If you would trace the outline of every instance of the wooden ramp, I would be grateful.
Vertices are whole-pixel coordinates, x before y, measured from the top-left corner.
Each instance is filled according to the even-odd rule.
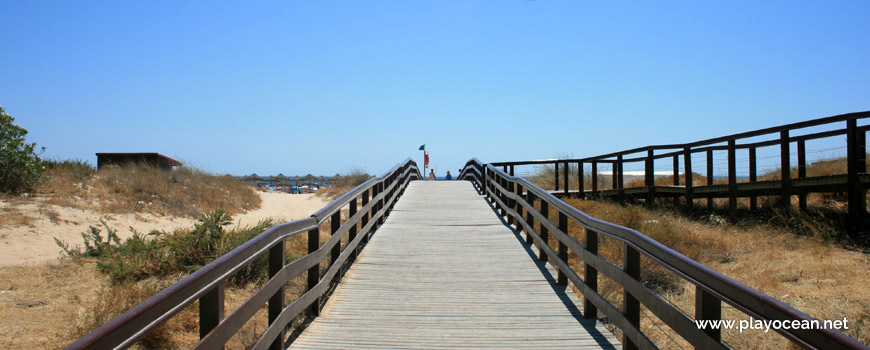
[[[610,333],[592,320],[583,319],[575,296],[557,284],[548,270],[521,241],[520,236],[503,222],[470,183],[465,181],[416,181],[411,183],[389,217],[347,273],[318,318],[293,342],[291,349],[357,349],[498,348],[503,349],[542,348],[611,348],[618,343]]]

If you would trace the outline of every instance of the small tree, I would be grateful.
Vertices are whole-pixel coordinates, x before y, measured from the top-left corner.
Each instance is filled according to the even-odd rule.
[[[43,179],[43,163],[35,151],[36,143],[25,143],[26,129],[12,122],[15,120],[0,107],[0,192],[16,194],[31,189]]]

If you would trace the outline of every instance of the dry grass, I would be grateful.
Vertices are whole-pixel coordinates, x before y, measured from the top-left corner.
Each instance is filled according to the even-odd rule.
[[[89,333],[122,313],[184,277],[182,273],[165,278],[149,278],[136,282],[113,283],[109,277],[98,272],[96,266],[96,259],[66,259],[59,264],[4,268],[0,269],[0,335],[0,348],[19,349],[59,349]],[[168,349],[191,348],[198,340],[198,304],[194,303],[141,340],[133,349]],[[268,324],[265,305],[255,315],[227,344],[226,349],[246,349],[251,347],[266,329]],[[226,311],[228,315],[256,292],[266,281],[261,279],[238,287],[228,286],[226,293]],[[307,253],[307,235],[301,234],[286,240],[285,245],[291,260]],[[299,297],[305,290],[305,273],[287,282],[286,299],[290,302]],[[305,316],[293,321],[292,331],[306,322]],[[328,233],[321,236],[323,243],[329,238]],[[328,228],[328,221],[324,225],[324,229]]]
[[[97,273],[92,262],[85,261],[80,263],[71,263],[59,265],[44,265],[21,267],[0,268],[0,327],[0,348],[11,349],[41,349],[60,348],[70,343],[69,331],[80,323],[89,307],[102,298],[107,299],[105,295],[98,294],[99,290],[109,285],[108,278]]]
[[[67,259],[58,264],[0,269],[0,329],[4,337],[0,342],[0,348],[31,349],[49,349],[62,348],[92,331],[184,277],[184,273],[162,278],[149,278],[135,282],[115,283],[107,276],[97,272],[96,259]],[[133,349],[169,349],[190,348],[199,340],[198,329],[198,304],[194,303],[149,334],[136,345]],[[227,344],[226,349],[246,349],[251,347],[268,327],[266,306],[263,306]],[[226,295],[226,315],[230,314],[266,283],[265,278],[237,287],[228,284]],[[307,254],[307,234],[300,234],[285,241],[285,248],[289,255],[288,262]],[[304,273],[287,283],[285,290],[287,303],[291,302],[304,293],[307,279]],[[311,319],[304,315],[292,322],[288,333],[297,332]],[[328,219],[321,227],[321,244],[329,239],[328,231],[330,224]],[[324,273],[328,265],[325,261],[320,267]]]
[[[357,186],[372,178],[374,176],[367,174],[364,170],[358,169],[354,169],[349,173],[337,178],[332,178],[333,186],[329,187],[321,188],[317,191],[316,195],[329,200],[334,200],[353,189]]]
[[[774,297],[818,319],[849,319],[850,329],[843,332],[865,343],[870,343],[870,290],[866,289],[870,276],[870,270],[865,268],[870,262],[870,255],[837,245],[816,237],[801,236],[779,226],[756,221],[748,221],[736,226],[714,215],[704,219],[688,218],[664,209],[649,209],[634,205],[625,206],[614,203],[570,199],[566,202],[594,217],[635,229],[689,257],[749,286]],[[644,256],[642,260],[642,279],[644,284],[691,318],[694,314],[694,286]],[[781,349],[790,346],[787,340],[777,334],[751,330],[738,335],[737,331],[725,331],[722,338],[736,348]],[[687,348],[691,346],[643,307],[642,329],[656,344],[664,348]],[[600,255],[621,267],[624,246],[614,239],[602,237],[600,244]],[[615,306],[622,304],[622,288],[602,275],[600,281],[600,293]],[[569,228],[570,235],[580,242],[584,242],[585,230],[578,224],[571,222]],[[724,304],[723,318],[741,320],[749,317]],[[582,262],[572,256],[569,261],[578,273],[583,271]],[[555,249],[557,243],[552,239],[549,244]]]
[[[855,247],[844,231],[845,195],[836,193],[808,195],[809,210],[798,214],[770,208],[779,205],[779,197],[759,197],[759,205],[768,209],[754,212],[748,212],[749,202],[747,198],[739,198],[738,212],[730,214],[720,209],[728,207],[727,199],[714,199],[714,211],[698,211],[692,216],[685,216],[666,206],[648,208],[632,205],[570,199],[565,201],[594,217],[635,229],[689,257],[747,285],[784,302],[818,319],[848,319],[850,327],[844,333],[865,343],[870,343],[870,292],[866,287],[870,277],[870,269],[865,268],[870,260],[866,248]],[[642,258],[642,280],[645,285],[691,318],[694,314],[694,286],[647,258]],[[736,348],[778,349],[792,346],[786,339],[772,332],[767,334],[762,331],[744,331],[741,335],[735,331],[723,331],[723,339]],[[642,329],[657,345],[669,348],[689,348],[688,343],[671,331],[647,309],[642,308]],[[832,159],[809,164],[807,171],[808,176],[845,174],[845,159]],[[625,249],[617,240],[601,238],[600,255],[620,266]],[[617,307],[622,304],[622,288],[603,276],[600,282],[600,293]],[[553,185],[553,167],[545,167],[543,172],[531,177],[545,187]],[[747,316],[725,304],[722,318],[741,320]],[[580,242],[584,241],[585,231],[579,224],[571,223],[569,233]],[[779,170],[774,170],[759,176],[759,180],[775,180],[779,178]],[[656,185],[673,185],[673,176],[655,178]],[[699,174],[693,174],[693,183],[706,186],[707,178]],[[577,271],[582,271],[582,262],[572,257],[570,261]],[[643,178],[627,183],[625,187],[644,186]],[[576,168],[571,168],[572,186],[576,186]],[[702,209],[706,200],[697,200],[695,206]],[[587,175],[585,184],[588,189],[591,178]],[[797,196],[794,196],[792,205],[797,208]],[[797,169],[792,169],[791,175],[797,178]],[[726,183],[723,179],[713,183]],[[549,243],[555,248],[555,240]]]
[[[160,278],[153,277],[138,281],[112,282],[109,277],[98,272],[96,259],[67,259],[55,265],[0,268],[0,348],[32,349],[61,348],[81,337],[182,278],[184,273]],[[189,216],[219,208],[232,212],[254,209],[260,205],[260,198],[251,188],[228,176],[218,177],[194,169],[182,168],[167,173],[145,166],[119,168],[113,167],[97,171],[84,162],[68,162],[54,162],[47,171],[49,178],[37,192],[41,201],[76,207],[97,209],[107,213],[127,213],[131,212]],[[133,348],[162,349],[189,348],[198,341],[198,305],[194,303],[143,339]],[[228,349],[250,348],[267,326],[265,306],[227,344]],[[226,294],[226,313],[230,313],[258,290],[266,280],[260,279],[241,286],[228,286]],[[10,197],[0,209],[0,224],[21,225],[30,218],[15,210],[14,203],[18,201],[29,202],[30,198]],[[285,242],[290,261],[307,253],[307,237],[303,234]],[[305,290],[305,274],[288,283],[287,300],[292,301]],[[51,220],[55,214],[45,206],[38,214]],[[303,324],[304,317],[293,324]],[[323,242],[330,237],[324,233]]]
[[[178,216],[197,217],[201,213],[221,209],[234,214],[257,208],[261,205],[261,200],[254,190],[231,176],[216,176],[194,168],[182,167],[169,171],[163,171],[146,164],[130,165],[122,167],[110,166],[97,171],[86,163],[73,161],[52,162],[47,169],[48,180],[37,189],[39,195],[46,197],[46,202],[70,207],[95,209],[107,213],[132,213],[136,212]]]
[[[28,215],[23,211],[17,208],[10,206],[0,208],[0,227],[6,227],[27,226],[33,228],[37,227],[33,221],[33,218]]]

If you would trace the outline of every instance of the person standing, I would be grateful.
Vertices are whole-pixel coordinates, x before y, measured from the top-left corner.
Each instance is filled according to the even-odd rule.
[[[445,180],[451,180],[453,179],[449,171],[447,171],[445,178]]]
[[[432,170],[430,170],[430,174],[428,176],[428,180],[432,181],[436,180],[436,177],[434,173],[434,169]]]

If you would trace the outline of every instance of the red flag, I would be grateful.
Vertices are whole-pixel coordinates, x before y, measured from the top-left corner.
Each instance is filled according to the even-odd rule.
[[[429,162],[429,155],[428,151],[424,151],[424,168],[428,168]]]

